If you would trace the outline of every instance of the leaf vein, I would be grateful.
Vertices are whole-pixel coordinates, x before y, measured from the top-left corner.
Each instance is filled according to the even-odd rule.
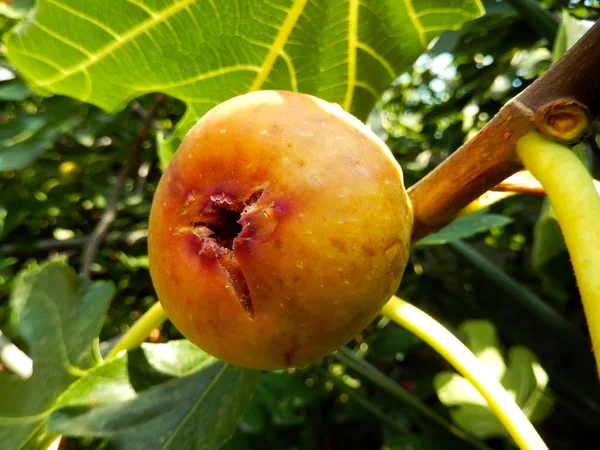
[[[36,20],[32,20],[30,24],[37,26],[41,30],[50,36],[62,42],[72,48],[73,48],[89,57],[93,54],[87,49],[68,39],[56,32],[43,25]]]
[[[77,367],[70,361],[66,342],[62,317],[55,303],[46,292],[40,292],[41,298],[50,305],[50,310],[54,313],[60,338],[58,341],[57,348],[59,352],[66,371],[73,376],[79,377],[87,373],[86,371]]]
[[[209,385],[202,393],[198,399],[191,408],[190,408],[166,441],[161,447],[164,449],[169,448],[170,443],[175,437],[179,431],[189,419],[193,413],[199,406],[210,392],[214,386],[225,372],[229,366],[228,364],[223,364],[222,368],[219,370]]]
[[[146,13],[152,17],[156,17],[157,15],[157,11],[153,10],[146,5],[142,3],[135,0],[125,0],[129,3],[136,6]]]
[[[127,43],[131,41],[140,35],[148,31],[164,20],[180,11],[197,0],[182,0],[174,3],[149,19],[142,22],[137,26],[132,28],[124,35],[122,40],[116,40],[105,46],[82,62],[68,68],[63,69],[63,72],[59,75],[38,81],[38,86],[44,86],[58,82],[79,72],[84,71]]]
[[[116,39],[121,41],[122,36],[117,33],[112,29],[96,19],[85,14],[75,9],[54,0],[45,0],[49,3],[79,18],[95,25],[102,30]]]
[[[412,4],[412,0],[403,0],[407,14],[415,29],[417,33],[420,42],[423,47],[427,47],[427,42],[425,36],[425,32]]]
[[[278,33],[254,81],[248,91],[255,91],[260,89],[263,85],[272,69],[274,64],[284,47],[306,5],[309,0],[295,0]]]
[[[464,17],[469,17],[473,16],[462,8],[432,8],[430,9],[425,9],[416,14],[416,17],[420,18],[427,15],[442,14],[456,14],[460,15]]]
[[[370,93],[377,99],[379,98],[379,94],[376,89],[369,84],[365,82],[361,81],[356,81],[355,85],[358,87],[362,88]]]
[[[252,65],[236,65],[217,69],[209,72],[205,72],[195,76],[169,83],[147,86],[146,89],[153,90],[162,90],[187,85],[196,82],[201,81],[230,73],[241,71],[260,72],[261,67]]]
[[[286,64],[289,74],[292,91],[297,92],[298,90],[297,78],[297,74],[292,60],[288,53],[282,50],[280,55]]]
[[[343,106],[346,111],[350,111],[352,104],[356,80],[357,58],[358,28],[358,20],[359,0],[349,0],[348,27],[348,50],[347,64],[348,78],[345,96]]]
[[[395,78],[395,71],[390,63],[386,59],[370,46],[363,42],[357,42],[357,47],[362,50],[369,55],[374,59],[387,71],[391,78]]]

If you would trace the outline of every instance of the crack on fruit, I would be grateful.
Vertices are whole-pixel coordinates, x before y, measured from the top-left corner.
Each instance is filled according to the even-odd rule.
[[[220,209],[216,218],[208,221],[196,221],[191,224],[196,228],[204,227],[211,231],[210,238],[214,239],[218,245],[226,249],[231,250],[233,249],[233,241],[241,231],[243,227],[238,222],[241,216],[240,212],[224,209]]]
[[[220,265],[224,269],[229,285],[232,289],[235,296],[243,308],[250,318],[253,318],[254,314],[253,304],[248,285],[239,263],[232,252],[227,252],[222,257],[218,258]]]
[[[191,222],[194,229],[194,233],[201,242],[200,255],[209,255],[215,258],[225,273],[228,285],[244,310],[252,320],[254,315],[254,309],[249,288],[241,267],[234,253],[235,241],[245,227],[240,223],[242,214],[254,206],[263,194],[265,189],[259,189],[242,201],[238,201],[224,193],[218,193],[210,196],[210,204],[204,208],[201,215],[203,219]]]
[[[244,203],[244,206],[247,207],[252,206],[257,203],[257,202],[263,194],[264,193],[264,189],[259,189],[250,196],[248,198]]]

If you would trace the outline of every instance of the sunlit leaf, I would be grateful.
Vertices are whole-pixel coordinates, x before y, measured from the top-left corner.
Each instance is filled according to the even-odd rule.
[[[415,243],[415,246],[439,245],[465,238],[484,232],[496,227],[502,227],[512,222],[511,218],[496,214],[474,213],[457,219],[438,232],[431,234]]]
[[[179,127],[180,136],[206,111],[225,100],[248,91],[263,89],[284,89],[309,93],[340,104],[363,120],[379,96],[395,77],[409,66],[443,30],[458,29],[465,22],[481,15],[483,11],[479,0],[431,0],[418,2],[390,0],[276,0],[269,2],[214,0],[142,0],[132,1],[110,0],[38,0],[35,12],[14,29],[7,39],[8,55],[19,71],[40,92],[68,95],[112,111],[122,108],[132,98],[151,92],[163,92],[184,101],[189,108]]]
[[[142,348],[98,367],[76,382],[60,397],[55,410],[50,417],[48,427],[50,431],[71,436],[90,436],[107,438],[126,450],[180,449],[195,448],[218,449],[231,437],[240,416],[255,390],[260,377],[260,372],[244,369],[218,362],[186,341],[173,341],[166,344],[144,344]],[[148,383],[140,386],[141,375],[153,373],[146,381],[153,380],[158,384]],[[162,374],[163,379],[157,379],[156,374]]]
[[[12,322],[27,345],[29,353],[33,361],[33,376],[27,380],[21,380],[6,372],[0,371],[0,441],[3,450],[19,449],[43,426],[50,413],[55,398],[74,381],[98,362],[97,337],[114,290],[112,284],[104,282],[90,283],[82,279],[70,268],[62,262],[51,262],[23,273],[15,284],[11,298],[11,308]]]
[[[548,376],[531,351],[523,346],[514,346],[509,349],[507,363],[500,351],[496,330],[492,322],[481,320],[471,320],[463,323],[458,329],[467,336],[467,345],[493,377],[498,379],[532,423],[537,423],[547,417],[553,406],[553,400],[546,392]],[[445,371],[437,374],[434,378],[434,386],[439,399],[445,406],[451,408],[449,412],[453,422],[466,432],[480,439],[495,437],[506,437],[507,433],[503,425],[489,407],[486,401],[469,380],[456,373]]]

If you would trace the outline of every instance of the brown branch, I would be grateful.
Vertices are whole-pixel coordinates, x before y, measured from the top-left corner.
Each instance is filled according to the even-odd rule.
[[[125,181],[129,175],[137,169],[139,165],[138,159],[153,119],[158,112],[165,99],[164,94],[159,94],[143,120],[142,126],[138,131],[135,142],[130,151],[125,165],[120,172],[110,194],[106,208],[90,237],[85,247],[80,269],[80,273],[85,276],[89,276],[91,271],[91,267],[103,238],[116,218],[118,205],[121,198]]]
[[[538,79],[516,97],[507,103],[475,137],[461,147],[435,169],[408,190],[414,211],[413,242],[440,229],[454,219],[465,206],[523,167],[516,153],[516,143],[524,135],[535,130],[545,133],[555,139],[562,129],[570,133],[581,124],[579,120],[588,120],[580,129],[586,131],[590,118],[600,114],[600,78],[598,74],[598,62],[600,58],[600,22],[598,22],[565,54]],[[575,104],[575,110],[568,110],[572,115],[567,118],[563,116],[566,103],[571,107]],[[578,122],[569,125],[570,120]]]
[[[138,102],[134,102],[131,107],[133,112],[143,121],[146,121],[149,113],[149,111],[142,107]],[[166,130],[161,126],[159,122],[155,120],[152,116],[149,122],[151,128],[152,128],[156,131],[160,131],[166,134]]]
[[[41,239],[29,245],[25,244],[21,245],[17,243],[5,244],[0,247],[0,254],[28,254],[32,252],[39,252],[69,249],[84,246],[92,239],[92,235],[86,235],[63,240],[51,239]],[[147,230],[143,229],[126,233],[115,233],[105,234],[100,243],[114,244],[122,241],[128,245],[133,245],[139,241],[147,238]]]

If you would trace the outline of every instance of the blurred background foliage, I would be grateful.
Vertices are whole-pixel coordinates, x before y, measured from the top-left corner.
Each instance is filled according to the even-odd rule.
[[[6,316],[7,297],[17,271],[50,258],[67,258],[70,266],[79,267],[93,231],[115,192],[114,185],[122,174],[118,190],[117,215],[91,267],[93,277],[114,281],[117,290],[101,333],[102,342],[118,336],[156,300],[147,269],[145,230],[154,190],[161,173],[156,146],[184,114],[184,105],[177,100],[149,95],[135,101],[115,116],[89,105],[61,97],[41,98],[30,90],[3,56],[5,49],[0,42],[0,201],[0,327],[10,336],[11,332]],[[511,224],[451,245],[414,248],[399,293],[456,331],[465,320],[486,319],[497,332],[496,352],[501,355],[514,345],[528,347],[549,376],[546,391],[554,406],[538,421],[541,434],[551,449],[595,448],[600,431],[600,394],[578,294],[568,258],[555,223],[541,212],[543,198],[517,195],[491,207],[491,211],[512,218]],[[470,444],[447,433],[452,409],[444,406],[435,393],[434,378],[448,368],[440,357],[409,333],[381,318],[346,346],[353,352],[339,352],[312,366],[264,375],[258,390],[227,449],[420,449],[484,447],[511,448],[510,440],[501,434]],[[486,15],[467,24],[461,31],[443,33],[433,46],[386,91],[369,118],[369,125],[387,141],[403,168],[407,185],[415,183],[485,125],[501,106],[539,76],[552,63],[556,33],[563,13],[572,19],[595,21],[600,17],[600,4],[597,0],[573,1],[566,0],[524,1],[486,0]],[[34,1],[20,0],[0,4],[0,29],[2,34],[24,15]],[[592,135],[581,145],[593,173],[598,174],[598,137]],[[69,439],[65,448],[104,448],[104,441]],[[412,393],[435,420],[425,420],[416,407],[402,400],[402,392]],[[151,337],[158,342],[181,337],[169,323]],[[124,164],[136,146],[136,159],[125,173]],[[532,3],[544,7],[546,15],[527,9]],[[144,123],[149,110],[155,115]],[[360,370],[365,360],[370,370]]]

